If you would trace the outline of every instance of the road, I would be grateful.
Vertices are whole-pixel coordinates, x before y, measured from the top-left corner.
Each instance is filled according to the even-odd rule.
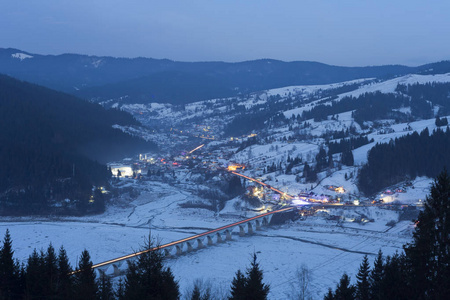
[[[242,177],[257,183],[263,185],[263,186],[272,190],[287,198],[291,199],[295,198],[294,197],[271,186],[263,182],[258,180],[244,175],[233,171],[230,172],[233,174]]]

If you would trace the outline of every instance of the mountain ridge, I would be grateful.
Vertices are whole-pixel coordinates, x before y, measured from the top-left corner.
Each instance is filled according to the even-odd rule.
[[[262,59],[231,63],[218,61],[208,62],[180,62],[167,59],[140,58],[118,58],[107,56],[94,56],[75,54],[47,55],[36,54],[12,48],[0,48],[0,73],[62,91],[67,92],[86,99],[99,101],[127,96],[130,103],[162,102],[176,104],[182,104],[214,98],[234,96],[269,89],[292,85],[326,84],[364,78],[388,78],[412,73],[450,72],[450,62],[446,61],[428,64],[416,67],[397,65],[351,67],[328,65],[320,62],[302,61],[287,62],[271,59]],[[11,56],[19,52],[32,57],[26,58]]]

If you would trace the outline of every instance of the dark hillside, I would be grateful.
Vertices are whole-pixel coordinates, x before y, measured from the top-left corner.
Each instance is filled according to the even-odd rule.
[[[218,62],[198,63],[188,63],[174,62],[170,70],[162,72],[156,72],[150,75],[121,82],[82,89],[73,93],[79,96],[90,99],[95,98],[102,100],[128,95],[127,102],[134,103],[166,102],[176,104],[180,104],[222,97],[229,97],[269,89],[293,85],[304,85],[325,84],[345,81],[362,78],[384,78],[407,73],[411,71],[409,67],[399,66],[359,67],[345,67],[333,66],[315,62],[286,62],[274,60],[257,60],[237,63],[222,63]]]
[[[114,124],[137,124],[132,117],[120,111],[107,111],[98,105],[86,102],[75,97],[0,75],[0,166],[0,210],[4,213],[46,213],[49,208],[49,200],[60,201],[66,198],[79,201],[78,207],[82,212],[82,204],[89,200],[93,186],[105,185],[111,175],[107,168],[96,161],[105,162],[110,159],[119,158],[138,150],[152,150],[155,146],[127,135],[111,127]],[[90,147],[93,143],[97,147]]]

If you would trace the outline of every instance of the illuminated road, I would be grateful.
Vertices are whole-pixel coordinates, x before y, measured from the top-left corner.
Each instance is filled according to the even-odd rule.
[[[293,199],[294,197],[275,188],[265,183],[258,180],[244,175],[233,171],[231,171],[231,173],[242,177],[252,181],[260,184],[267,188],[268,188],[290,199]]]
[[[201,145],[190,151],[187,153],[191,154],[195,151],[203,147],[204,146],[206,145],[204,144]]]
[[[96,264],[92,266],[93,269],[112,264],[132,258],[136,257],[142,254],[157,250],[159,250],[170,247],[190,241],[194,241],[199,238],[207,236],[211,234],[220,232],[227,229],[244,224],[250,221],[255,220],[267,216],[278,213],[290,211],[295,209],[293,206],[269,212],[253,217],[234,223],[215,229],[199,234],[183,239],[159,246],[158,246],[142,251],[120,257],[100,263]]]

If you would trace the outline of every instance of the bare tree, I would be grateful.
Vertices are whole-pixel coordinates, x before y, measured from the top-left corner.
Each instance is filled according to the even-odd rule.
[[[311,272],[305,264],[302,264],[300,268],[297,268],[294,279],[291,283],[291,293],[289,296],[290,299],[301,300],[307,300],[312,299],[311,288],[310,289],[311,277]]]

